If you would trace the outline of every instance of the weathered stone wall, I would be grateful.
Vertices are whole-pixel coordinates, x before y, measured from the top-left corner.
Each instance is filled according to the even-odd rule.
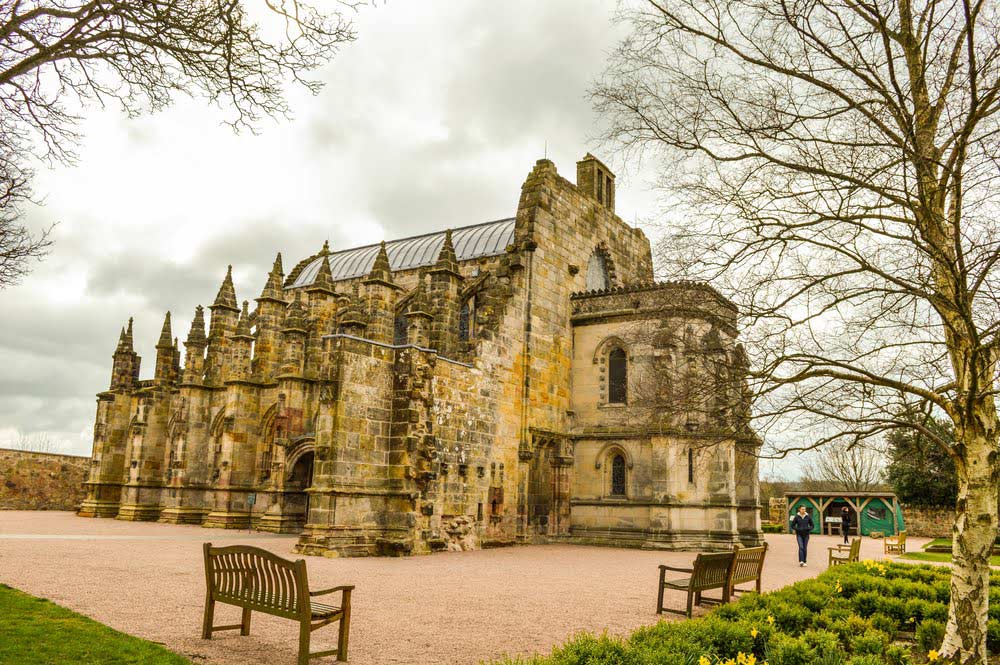
[[[90,465],[90,458],[85,457],[4,449],[0,448],[0,510],[75,510],[85,495],[83,483]]]
[[[952,528],[954,524],[955,512],[953,508],[903,506],[904,525],[908,536],[915,536],[935,538],[950,538],[952,534]]]

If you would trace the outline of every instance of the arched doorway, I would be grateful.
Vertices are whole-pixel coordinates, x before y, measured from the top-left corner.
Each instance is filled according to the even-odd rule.
[[[285,512],[287,516],[293,518],[298,524],[300,528],[305,524],[308,515],[309,499],[306,490],[312,485],[314,454],[313,450],[307,450],[297,457],[292,464],[284,483],[285,493]]]

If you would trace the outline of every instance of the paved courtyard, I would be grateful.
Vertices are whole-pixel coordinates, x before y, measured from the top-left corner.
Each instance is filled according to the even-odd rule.
[[[330,559],[306,556],[311,587],[321,588],[354,583],[350,662],[357,665],[454,663],[471,665],[504,654],[546,652],[578,631],[625,633],[661,619],[655,613],[657,564],[688,566],[694,554],[560,545],[543,545],[405,558]],[[290,559],[295,537],[204,529],[200,527],[77,518],[72,513],[0,511],[0,582],[53,601],[127,633],[158,642],[198,663],[293,664],[298,628],[293,622],[255,613],[249,638],[229,630],[210,641],[199,639],[205,588],[201,543],[258,545]],[[817,574],[826,568],[826,548],[840,539],[815,535],[810,542],[811,562],[805,569],[797,566],[795,538],[788,535],[767,535],[770,548],[762,585],[770,590]],[[335,626],[314,632],[313,650],[336,648]],[[238,608],[221,605],[216,609],[216,624],[238,622]],[[883,558],[881,541],[863,540],[862,558]],[[684,597],[679,593],[667,596],[675,607],[683,607]],[[916,550],[926,539],[911,538],[908,543]]]

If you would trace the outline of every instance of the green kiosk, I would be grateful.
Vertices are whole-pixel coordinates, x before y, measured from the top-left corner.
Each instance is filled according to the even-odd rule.
[[[805,506],[807,511],[813,518],[814,526],[813,534],[841,535],[841,512],[846,506],[852,513],[849,534],[869,535],[873,532],[879,532],[884,536],[892,536],[905,529],[902,507],[894,493],[881,492],[859,492],[855,493],[843,492],[826,492],[822,493],[785,493],[787,511],[787,525],[800,506]]]

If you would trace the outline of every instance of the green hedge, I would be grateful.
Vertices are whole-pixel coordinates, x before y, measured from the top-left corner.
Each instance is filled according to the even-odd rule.
[[[903,665],[927,662],[940,643],[948,610],[950,568],[867,561],[827,570],[814,579],[798,582],[782,589],[760,595],[750,593],[697,619],[661,623],[639,629],[626,638],[580,634],[546,656],[506,659],[493,662],[508,665],[657,665],[663,663],[690,665],[848,665]],[[1000,653],[1000,575],[992,575],[988,647],[992,653]]]

